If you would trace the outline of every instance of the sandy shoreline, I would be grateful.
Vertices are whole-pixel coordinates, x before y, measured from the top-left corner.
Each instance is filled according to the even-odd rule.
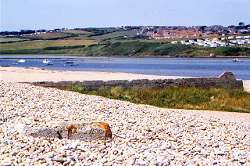
[[[107,72],[85,71],[66,71],[48,70],[44,70],[37,68],[26,68],[6,67],[0,67],[0,80],[8,81],[13,82],[25,82],[46,81],[51,81],[55,82],[64,81],[78,81],[97,80],[101,80],[105,81],[112,80],[124,80],[145,79],[165,79],[169,78],[170,79],[182,78],[184,77],[170,76],[160,76],[154,75],[134,74],[130,73],[112,72]]]
[[[6,67],[0,67],[0,80],[11,82],[29,82],[50,81],[54,82],[65,81],[88,81],[101,80],[105,81],[112,80],[126,80],[147,79],[151,80],[156,79],[172,79],[183,78],[185,77],[175,76],[163,76],[155,75],[135,74],[131,73],[113,72],[108,72],[86,71],[67,71],[49,70],[45,70],[37,68],[28,68]],[[243,80],[244,89],[249,92],[250,92],[250,80]]]

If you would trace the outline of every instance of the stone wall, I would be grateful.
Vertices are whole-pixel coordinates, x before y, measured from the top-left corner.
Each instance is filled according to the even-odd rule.
[[[88,89],[89,90],[96,90],[100,88],[101,87],[105,87],[110,88],[115,86],[119,86],[124,88],[135,87],[144,87],[149,88],[156,87],[160,88],[173,87],[193,87],[212,88],[216,88],[237,89],[243,89],[243,84],[242,80],[237,80],[232,72],[226,72],[221,75],[221,76],[213,78],[191,78],[171,79],[167,79],[149,80],[145,79],[128,81],[129,80],[119,80],[105,81],[85,81],[81,82],[79,81],[75,82],[71,81],[53,82],[35,82],[31,84],[46,87],[54,87],[62,89],[64,89],[71,84],[76,84],[81,85]]]

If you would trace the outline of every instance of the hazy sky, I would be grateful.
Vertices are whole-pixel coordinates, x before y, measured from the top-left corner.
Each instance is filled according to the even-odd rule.
[[[246,23],[250,23],[250,0],[0,0],[0,9],[1,15],[0,30],[40,29],[44,28],[47,29],[67,27],[67,28],[84,27],[98,27],[111,26],[134,25],[212,25],[216,24],[227,25],[238,24],[238,22],[242,21]]]

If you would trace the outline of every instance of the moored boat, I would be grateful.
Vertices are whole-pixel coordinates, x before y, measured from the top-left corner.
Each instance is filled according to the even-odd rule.
[[[25,63],[27,61],[24,59],[21,59],[17,60],[17,63]]]
[[[43,62],[43,64],[49,65],[53,65],[53,64],[50,60],[46,59],[45,59],[41,62]]]
[[[235,62],[239,62],[241,61],[237,58],[235,58],[231,61]]]
[[[65,64],[74,64],[74,61],[66,61]]]

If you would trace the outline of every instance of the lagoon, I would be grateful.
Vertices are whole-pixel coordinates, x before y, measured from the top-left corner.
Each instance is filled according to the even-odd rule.
[[[63,56],[43,56],[39,55],[27,56],[21,55],[23,56],[8,56],[0,55],[0,66],[21,67],[35,67],[53,70],[85,71],[94,71],[117,72],[138,73],[145,74],[149,74],[171,76],[209,77],[213,77],[219,75],[225,71],[231,71],[235,74],[238,79],[250,80],[250,58],[240,58],[238,62],[233,62],[232,58],[173,58],[151,57],[142,58],[128,57],[85,57]],[[43,63],[44,58],[52,62],[48,65]],[[23,63],[18,63],[17,61],[24,58],[25,62]]]

